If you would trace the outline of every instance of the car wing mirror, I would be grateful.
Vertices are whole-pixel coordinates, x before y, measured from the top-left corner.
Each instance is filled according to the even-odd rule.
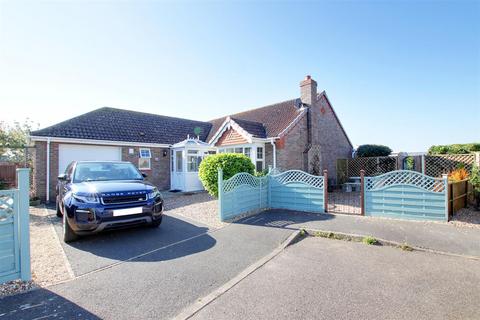
[[[69,179],[68,180],[68,175],[64,173],[65,174],[61,174],[58,176],[58,180],[63,181],[68,181]]]
[[[142,177],[146,178],[149,176],[145,173],[141,173]]]

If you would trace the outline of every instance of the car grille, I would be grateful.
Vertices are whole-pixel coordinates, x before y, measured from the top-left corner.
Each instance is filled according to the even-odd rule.
[[[130,203],[141,202],[146,201],[148,195],[144,194],[139,194],[137,195],[126,195],[110,196],[106,196],[102,197],[102,202],[107,205],[112,204],[117,204]]]

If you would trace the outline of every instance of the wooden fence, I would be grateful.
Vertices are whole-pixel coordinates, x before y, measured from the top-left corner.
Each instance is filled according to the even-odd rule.
[[[7,186],[11,187],[16,185],[16,170],[18,166],[16,163],[0,163],[0,182],[3,181]]]
[[[459,210],[466,207],[471,200],[471,196],[473,196],[473,186],[469,183],[468,179],[456,182],[449,182],[448,187],[448,212],[450,218],[454,214]]]

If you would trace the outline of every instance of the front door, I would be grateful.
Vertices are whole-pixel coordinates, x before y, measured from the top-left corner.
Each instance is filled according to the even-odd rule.
[[[174,190],[183,190],[184,188],[184,173],[183,154],[183,150],[175,150],[173,153],[173,163],[174,169],[172,172],[172,180],[171,189]]]

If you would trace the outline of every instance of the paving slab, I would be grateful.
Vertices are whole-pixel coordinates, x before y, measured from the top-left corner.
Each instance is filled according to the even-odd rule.
[[[369,246],[365,244],[320,238],[308,238],[290,247],[197,313],[192,319],[383,319],[480,319],[480,261],[425,252],[408,252],[392,247]]]
[[[305,228],[370,236],[419,247],[448,253],[471,256],[480,257],[480,228],[461,227],[445,223],[400,220],[349,215],[316,214],[283,210],[268,210],[256,216],[241,220],[236,223],[243,224],[294,229]]]

